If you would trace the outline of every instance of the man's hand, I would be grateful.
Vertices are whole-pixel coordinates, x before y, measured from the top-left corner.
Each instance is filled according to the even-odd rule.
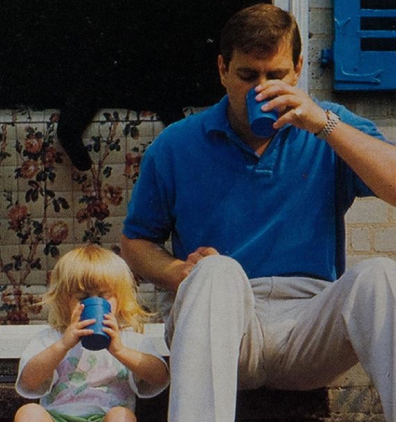
[[[258,99],[272,99],[262,107],[263,111],[267,111],[276,108],[279,110],[280,117],[274,125],[274,128],[279,129],[288,123],[298,128],[306,130],[312,133],[318,133],[323,129],[327,122],[327,117],[325,111],[312,100],[307,93],[297,88],[279,80],[271,80],[256,88],[258,95]]]
[[[190,254],[185,261],[172,256],[163,246],[147,240],[141,239],[129,239],[123,235],[121,239],[122,256],[134,272],[139,274],[142,278],[168,290],[176,292],[181,282],[189,275],[195,264],[205,257],[211,255],[217,255],[218,253],[213,247],[200,247]]]
[[[188,256],[183,266],[182,270],[183,278],[186,278],[190,273],[194,267],[199,261],[207,256],[212,255],[219,255],[218,251],[212,247],[200,247],[190,254]]]

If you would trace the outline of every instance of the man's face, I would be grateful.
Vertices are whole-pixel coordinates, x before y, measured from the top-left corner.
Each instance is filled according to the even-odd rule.
[[[226,90],[229,97],[230,104],[229,111],[229,117],[235,130],[240,133],[249,133],[249,129],[245,99],[247,93],[251,88],[264,83],[269,80],[281,80],[286,83],[293,86],[297,84],[300,75],[302,64],[302,58],[295,67],[292,57],[292,48],[290,42],[284,41],[279,46],[273,55],[264,55],[253,52],[246,54],[238,50],[234,50],[231,60],[227,68],[221,55],[219,56],[218,63],[221,81]]]

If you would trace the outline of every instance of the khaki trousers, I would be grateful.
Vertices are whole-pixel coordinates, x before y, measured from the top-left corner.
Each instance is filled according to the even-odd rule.
[[[292,277],[273,277],[248,280],[241,266],[233,259],[222,256],[209,256],[200,261],[189,276],[180,286],[166,324],[166,333],[170,351],[171,381],[169,415],[169,422],[234,422],[235,416],[236,388],[254,388],[263,385],[279,389],[306,390],[325,386],[359,361],[373,381],[380,395],[386,420],[396,422],[395,352],[396,348],[396,262],[386,258],[375,258],[358,264],[333,283],[310,278]]]

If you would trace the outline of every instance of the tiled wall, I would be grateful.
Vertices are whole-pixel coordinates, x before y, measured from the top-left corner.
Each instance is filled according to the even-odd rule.
[[[119,247],[119,239],[128,201],[138,173],[140,161],[146,148],[164,127],[151,113],[137,114],[126,110],[100,110],[84,135],[84,142],[89,149],[94,165],[90,171],[82,172],[75,169],[56,139],[57,111],[1,110],[0,115],[0,318],[0,323],[7,321],[13,323],[44,320],[47,316],[40,307],[33,313],[30,305],[36,303],[46,288],[49,274],[59,256],[69,250],[88,241],[94,241],[117,251]],[[155,311],[155,293],[152,285],[143,283],[140,287],[140,296],[143,303]]]

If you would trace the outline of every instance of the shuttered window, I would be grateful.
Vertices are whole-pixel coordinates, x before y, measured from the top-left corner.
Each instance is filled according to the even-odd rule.
[[[334,51],[335,81],[334,85],[336,90],[389,90],[396,89],[396,0],[334,0],[335,34]]]

